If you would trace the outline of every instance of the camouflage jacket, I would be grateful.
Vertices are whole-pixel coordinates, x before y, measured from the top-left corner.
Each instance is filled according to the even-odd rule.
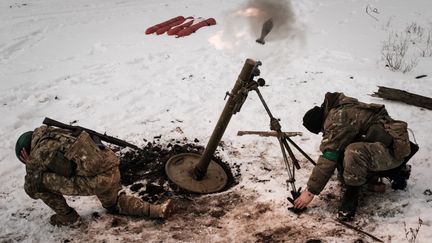
[[[388,115],[384,105],[363,103],[354,98],[345,96],[343,93],[326,93],[324,102],[322,105],[324,111],[323,138],[321,142],[320,149],[324,154],[327,150],[342,155],[346,147],[351,143],[361,141],[362,135],[365,135],[371,125],[380,125],[387,133],[393,137],[393,142],[389,149],[396,159],[402,163],[403,159],[410,153],[410,147],[406,122],[394,120]],[[320,156],[314,168],[307,184],[309,192],[318,195],[324,188],[334,171],[337,165],[337,161],[333,161],[328,159],[323,156]]]
[[[42,126],[34,130],[31,145],[30,157],[26,164],[25,191],[32,197],[37,192],[34,186],[36,176],[42,176],[41,181],[43,181],[44,172],[49,172],[48,165],[55,157],[55,152],[61,152],[69,160],[73,161],[76,165],[76,170],[73,176],[96,176],[110,170],[119,165],[119,160],[115,154],[109,149],[100,150],[94,143],[87,132],[82,132],[77,136],[68,130],[46,126]],[[49,173],[50,176],[58,176],[54,173]]]

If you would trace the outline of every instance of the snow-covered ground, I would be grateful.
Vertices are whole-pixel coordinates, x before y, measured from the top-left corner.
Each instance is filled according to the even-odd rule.
[[[23,190],[24,166],[15,158],[14,147],[18,135],[40,125],[45,116],[67,123],[75,120],[81,125],[122,138],[138,145],[144,145],[143,139],[161,135],[163,140],[186,137],[197,138],[205,145],[223,108],[225,92],[231,90],[246,58],[262,61],[261,74],[269,86],[260,89],[274,115],[280,119],[283,131],[303,131],[303,136],[292,139],[315,159],[319,154],[320,137],[307,132],[301,125],[302,115],[311,107],[322,102],[325,91],[341,92],[365,102],[384,103],[394,119],[407,120],[421,149],[412,160],[412,174],[406,191],[394,191],[390,188],[383,194],[365,193],[355,224],[387,242],[408,242],[406,232],[419,227],[419,218],[423,221],[417,237],[417,242],[428,242],[432,235],[432,200],[430,179],[432,142],[428,141],[432,117],[431,111],[396,102],[392,102],[369,96],[381,86],[393,87],[426,96],[432,97],[432,57],[421,57],[411,73],[392,72],[387,69],[381,55],[381,48],[389,33],[402,31],[413,23],[430,30],[432,26],[432,2],[428,0],[348,0],[236,1],[186,0],[182,1],[138,0],[83,0],[67,1],[45,0],[1,0],[0,5],[0,136],[0,242],[24,241],[29,242],[88,241],[241,242],[268,241],[304,242],[309,239],[320,239],[324,242],[351,242],[362,237],[367,243],[373,240],[332,221],[337,210],[340,187],[334,177],[320,197],[316,198],[307,212],[299,216],[287,211],[286,173],[276,139],[249,136],[237,137],[237,130],[269,130],[269,120],[256,94],[251,93],[241,111],[233,117],[223,137],[227,149],[220,152],[226,162],[241,164],[240,183],[227,192],[206,196],[210,203],[213,197],[224,202],[229,210],[215,222],[198,213],[196,218],[179,213],[164,223],[122,217],[114,218],[105,214],[95,197],[69,197],[68,201],[83,217],[87,227],[75,229],[53,227],[47,223],[51,210],[39,201],[31,200]],[[180,38],[164,35],[144,35],[145,28],[179,15],[217,19],[217,25],[203,28],[188,37]],[[255,43],[262,26],[249,24],[266,21],[263,16],[248,8],[253,2],[268,6],[277,2],[281,7],[274,12],[278,17],[265,45]],[[297,186],[305,185],[312,166],[297,152],[303,168],[296,173]],[[414,77],[424,74],[429,75],[421,80]],[[93,217],[95,211],[101,214],[100,218]]]

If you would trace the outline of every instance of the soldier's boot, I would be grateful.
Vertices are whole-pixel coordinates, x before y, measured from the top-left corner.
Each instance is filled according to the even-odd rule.
[[[72,208],[70,208],[70,210],[68,213],[64,214],[59,214],[57,213],[51,216],[50,219],[50,224],[54,226],[75,226],[79,225],[81,221],[80,218],[79,214]]]
[[[367,186],[368,190],[372,192],[383,193],[386,191],[386,184],[383,183],[381,177],[375,174],[373,174],[367,178]]]
[[[340,220],[344,221],[348,221],[352,220],[355,215],[357,209],[359,196],[360,188],[360,186],[348,186],[347,184],[344,194],[342,198],[341,204],[339,208],[337,218]]]
[[[171,214],[174,208],[174,204],[172,200],[170,199],[169,199],[162,204],[158,205],[150,205],[150,209],[149,216],[151,218],[160,218],[164,219],[168,218]]]
[[[394,173],[390,176],[389,177],[392,182],[392,185],[391,185],[394,190],[403,190],[406,188],[407,184],[407,180],[409,179],[411,171],[411,165],[403,165],[405,166],[400,166],[400,168]]]
[[[127,195],[123,193],[119,195],[117,206],[119,213],[127,215],[138,216],[147,216],[151,218],[167,218],[171,212],[172,206],[172,202],[173,201],[169,200],[165,203],[161,205],[154,205],[135,197]]]

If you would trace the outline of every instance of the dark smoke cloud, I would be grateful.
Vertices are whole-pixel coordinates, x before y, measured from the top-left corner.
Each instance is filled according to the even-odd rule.
[[[273,23],[274,27],[266,39],[267,40],[283,39],[293,35],[295,31],[295,16],[290,0],[249,0],[241,6],[241,10],[254,9],[259,9],[259,14],[255,16],[249,16],[247,17],[250,27],[251,34],[260,35],[262,26],[264,22],[271,18],[273,19]]]
[[[249,41],[253,43],[260,37],[263,24],[272,17],[273,23],[273,28],[269,34],[265,38],[266,43],[276,40],[290,39],[289,45],[303,44],[305,42],[304,37],[303,28],[301,21],[297,21],[293,8],[291,4],[291,0],[245,0],[245,1],[227,13],[224,20],[223,31],[212,38],[210,42],[218,48],[224,48],[231,49],[239,47],[245,47],[244,41]]]

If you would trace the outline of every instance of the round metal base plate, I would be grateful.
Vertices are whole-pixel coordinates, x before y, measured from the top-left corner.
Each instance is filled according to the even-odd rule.
[[[219,164],[212,160],[210,161],[206,175],[200,180],[196,180],[193,173],[196,166],[200,162],[201,155],[190,153],[182,153],[184,154],[179,154],[172,157],[168,160],[165,166],[165,171],[169,179],[174,183],[181,188],[191,192],[200,193],[204,194],[217,192],[223,189],[227,185],[228,181],[228,177],[225,171]]]

